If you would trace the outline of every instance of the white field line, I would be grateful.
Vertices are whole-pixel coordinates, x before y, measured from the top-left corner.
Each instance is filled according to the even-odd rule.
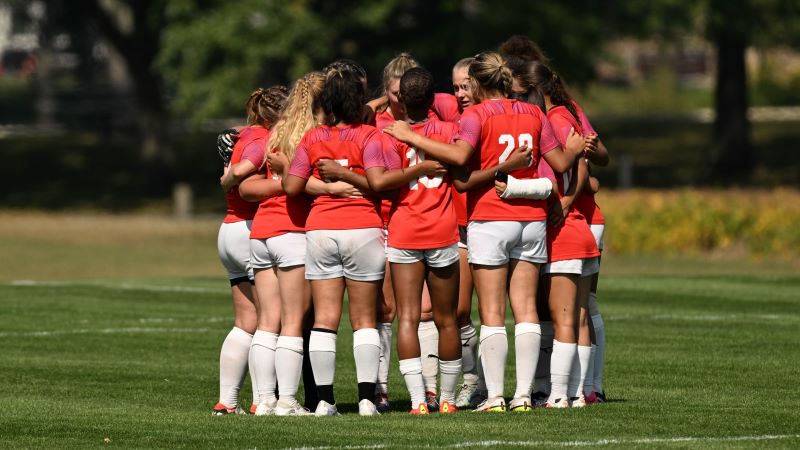
[[[93,334],[135,334],[140,333],[144,334],[149,333],[206,333],[210,332],[215,333],[225,332],[229,330],[214,328],[155,328],[133,327],[125,328],[112,328],[92,329],[86,328],[67,330],[34,331],[20,332],[0,332],[0,338],[9,337],[48,337],[68,335]]]
[[[594,440],[554,441],[506,441],[502,440],[468,441],[446,445],[424,445],[415,447],[440,448],[487,447],[503,446],[524,447],[538,447],[542,446],[555,447],[576,447],[630,444],[634,445],[684,443],[729,442],[755,442],[800,439],[800,435],[795,434],[791,435],[767,435],[745,436],[714,437],[710,436],[661,438],[614,438]],[[289,447],[282,450],[352,450],[388,448],[392,445],[384,444],[365,445],[319,446],[301,447]]]
[[[226,289],[184,286],[154,285],[130,283],[122,282],[118,283],[108,282],[86,281],[77,282],[73,281],[47,281],[25,280],[14,280],[5,284],[10,286],[31,287],[65,287],[88,286],[94,286],[114,289],[129,290],[139,290],[157,292],[177,292],[200,293],[208,293],[223,294],[231,292]]]
[[[783,320],[781,321],[796,319],[797,315],[789,314],[782,315],[776,314],[754,314],[750,315],[746,314],[672,314],[641,315],[643,314],[622,314],[620,315],[612,315],[604,316],[604,320],[615,321],[640,320],[675,320],[715,322],[722,321],[770,321]]]

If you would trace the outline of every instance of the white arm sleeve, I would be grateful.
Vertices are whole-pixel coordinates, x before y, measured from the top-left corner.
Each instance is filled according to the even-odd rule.
[[[526,179],[517,179],[509,175],[506,189],[500,197],[504,199],[513,198],[518,198],[535,199],[539,200],[548,198],[551,194],[553,187],[552,181],[548,178]]]

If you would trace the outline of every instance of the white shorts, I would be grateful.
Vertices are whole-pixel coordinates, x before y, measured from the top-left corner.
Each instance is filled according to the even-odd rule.
[[[223,223],[220,227],[218,235],[218,252],[221,262],[228,272],[228,276],[230,280],[239,280],[243,278],[253,279],[253,270],[251,265],[250,252],[250,240],[249,238],[252,222],[251,220],[228,223]]]
[[[467,228],[469,246],[468,251],[468,260],[472,264],[495,266],[507,264],[511,258],[536,263],[547,263],[546,228],[546,221],[530,221],[526,222],[512,221],[470,221]]]
[[[458,228],[459,233],[459,237],[458,248],[468,249],[467,242],[467,228],[468,227],[459,225]]]
[[[591,231],[595,238],[597,244],[598,250],[603,251],[604,234],[605,224],[590,224]]]
[[[389,262],[394,263],[408,264],[420,261],[424,261],[427,266],[436,268],[449,266],[459,261],[458,245],[454,243],[450,246],[432,249],[417,250],[411,249],[400,249],[388,247],[387,253]]]
[[[574,259],[558,261],[545,264],[542,269],[542,274],[573,274],[585,277],[593,275],[599,272],[599,261],[598,257],[591,257],[593,258],[578,259]]]
[[[385,225],[381,230],[381,237],[384,248],[384,252],[388,255],[388,229]]]
[[[365,229],[328,230],[314,230],[306,232],[306,279],[313,280],[319,280],[343,277],[358,281],[373,281],[383,279],[385,270],[386,254],[385,254],[381,228],[367,228]]]
[[[250,239],[251,259],[251,264],[254,270],[259,269],[264,269],[276,266],[282,268],[296,266],[305,264],[306,246],[305,232],[289,232],[284,234],[265,239]]]

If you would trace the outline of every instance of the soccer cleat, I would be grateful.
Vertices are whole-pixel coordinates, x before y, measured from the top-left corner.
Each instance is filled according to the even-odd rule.
[[[469,408],[475,409],[487,399],[487,391],[476,388],[475,392],[471,395],[469,402]]]
[[[597,403],[605,403],[607,402],[606,395],[604,391],[598,393],[596,393],[597,399]]]
[[[330,404],[323,400],[321,400],[318,405],[314,413],[317,417],[328,416],[337,416],[341,414],[339,414],[335,404]]]
[[[240,407],[230,408],[225,405],[221,403],[217,403],[214,408],[212,412],[212,416],[219,416],[231,414],[246,414],[244,410]]]
[[[266,400],[258,404],[254,414],[257,416],[264,416],[273,415],[275,410],[276,402],[275,400],[270,401]]]
[[[429,410],[431,410],[435,411],[439,409],[439,404],[437,396],[435,392],[427,391],[426,390],[425,397],[425,401],[427,405]]]
[[[368,399],[364,399],[359,402],[358,406],[359,408],[359,415],[364,416],[373,416],[380,415],[374,403]]]
[[[532,394],[531,398],[534,408],[544,408],[549,397],[549,394],[540,391]]]
[[[458,406],[454,405],[448,401],[444,401],[440,402],[439,411],[439,413],[444,414],[449,414],[458,412]]]
[[[551,400],[549,398],[545,404],[545,408],[552,409],[556,409],[569,408],[569,401],[565,398],[559,398]]]
[[[590,392],[592,393],[586,394],[584,395],[585,399],[587,405],[592,404],[598,403],[598,397],[594,391]]]
[[[249,411],[249,413],[254,415],[256,412],[257,408],[257,404],[256,403],[252,403],[250,408]]]
[[[275,416],[302,416],[313,415],[310,411],[304,407],[296,400],[291,400],[291,401],[279,399],[276,404],[274,411]]]
[[[586,406],[587,404],[584,396],[580,395],[579,397],[571,397],[569,401],[570,401],[570,407],[575,408],[582,408]]]
[[[417,408],[412,409],[409,414],[412,415],[429,415],[430,413],[429,409],[425,403],[420,403]]]
[[[488,399],[486,400],[476,407],[475,412],[506,412],[507,408],[504,399],[501,397],[493,399]]]
[[[459,408],[465,408],[474,407],[470,401],[473,395],[477,389],[477,384],[470,384],[464,383],[461,387],[458,396],[456,400],[456,406]]]
[[[383,413],[390,411],[391,407],[387,394],[383,393],[376,394],[374,403],[378,412]]]
[[[513,412],[528,412],[533,410],[533,406],[530,398],[525,396],[526,397],[518,397],[513,399],[508,406],[508,409]]]

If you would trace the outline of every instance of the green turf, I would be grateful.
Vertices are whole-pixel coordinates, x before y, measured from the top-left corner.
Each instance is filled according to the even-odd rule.
[[[605,445],[623,446],[750,448],[800,446],[800,414],[796,411],[800,354],[800,276],[636,276],[609,274],[602,279],[600,297],[608,335],[606,387],[611,403],[579,410],[538,410],[528,414],[479,414],[463,412],[452,416],[410,417],[404,412],[409,402],[395,360],[391,369],[390,396],[399,411],[376,418],[362,418],[354,413],[356,397],[350,335],[345,320],[340,334],[336,392],[344,416],[335,418],[211,417],[210,410],[216,400],[218,349],[231,324],[226,282],[213,278],[107,281],[64,281],[40,284],[0,283],[0,431],[3,447],[238,448],[330,447],[373,448],[428,446],[436,448],[504,446],[551,447]],[[506,395],[513,394],[513,370],[507,370]],[[251,398],[247,386],[243,398]]]

